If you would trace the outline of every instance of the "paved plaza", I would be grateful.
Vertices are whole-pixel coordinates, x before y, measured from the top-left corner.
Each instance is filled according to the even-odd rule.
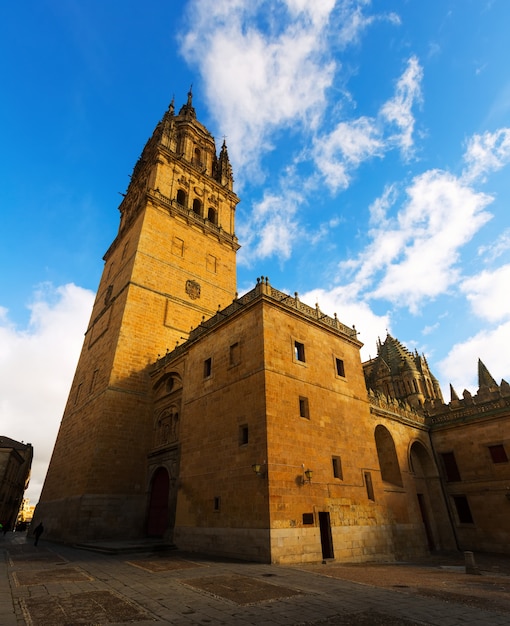
[[[194,625],[226,624],[243,626],[354,625],[362,626],[463,625],[510,625],[510,558],[490,558],[486,555],[476,556],[478,574],[467,574],[459,558],[436,557],[421,563],[343,565],[332,562],[307,566],[280,566],[215,559],[176,551],[154,552],[149,545],[132,548],[118,543],[116,553],[104,553],[40,541],[37,547],[22,533],[9,533],[0,539],[0,626],[62,626],[116,624],[155,625],[159,624]]]

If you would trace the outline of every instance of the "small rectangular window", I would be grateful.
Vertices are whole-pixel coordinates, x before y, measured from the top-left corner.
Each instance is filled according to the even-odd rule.
[[[473,518],[470,509],[468,501],[466,496],[460,495],[458,496],[454,496],[453,499],[455,504],[458,517],[460,523],[473,524]]]
[[[304,397],[299,397],[299,411],[300,417],[304,418],[309,419],[309,407],[308,398]]]
[[[209,378],[212,374],[212,360],[213,359],[209,358],[204,361],[204,378]]]
[[[460,473],[457,464],[454,453],[452,452],[447,452],[441,454],[442,463],[447,482],[456,482],[461,481]]]
[[[174,237],[172,243],[172,253],[176,256],[183,257],[184,247],[184,241],[178,237]]]
[[[338,456],[333,456],[332,458],[333,474],[334,478],[343,479],[343,474],[342,469],[341,458]]]
[[[372,482],[371,473],[369,472],[364,472],[364,478],[367,494],[368,499],[372,501],[375,501],[373,486]]]
[[[298,341],[295,341],[294,344],[295,358],[296,360],[301,362],[305,362],[305,348],[304,344]]]
[[[345,377],[345,373],[344,362],[342,359],[337,358],[335,359],[336,363],[336,371],[337,375],[341,377]]]
[[[309,525],[314,524],[314,517],[313,513],[303,513],[302,515],[302,519],[303,525]]]
[[[230,366],[232,366],[237,365],[240,361],[240,345],[238,341],[230,346],[230,353],[229,357]]]
[[[220,509],[221,499],[219,496],[215,496],[213,500],[213,505],[214,511],[219,511]]]
[[[248,444],[249,438],[249,430],[247,425],[243,425],[239,427],[239,445],[244,445]]]
[[[508,457],[506,453],[505,447],[501,444],[492,445],[488,447],[493,463],[504,463],[508,462]]]
[[[217,271],[217,258],[212,255],[208,254],[206,258],[206,266],[208,271],[212,273],[216,273]]]

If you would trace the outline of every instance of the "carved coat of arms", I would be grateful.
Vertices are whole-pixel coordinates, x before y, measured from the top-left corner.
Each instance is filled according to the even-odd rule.
[[[191,299],[196,299],[200,298],[201,290],[200,284],[197,282],[193,280],[187,280],[185,290]]]

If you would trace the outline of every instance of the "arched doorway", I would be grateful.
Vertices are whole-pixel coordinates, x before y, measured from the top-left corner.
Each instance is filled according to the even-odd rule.
[[[163,467],[159,467],[155,472],[152,479],[147,520],[147,535],[151,537],[163,537],[168,528],[169,514],[169,491],[170,481],[168,471]]]
[[[429,550],[434,551],[435,547],[434,535],[432,525],[434,520],[433,511],[430,503],[431,499],[436,500],[430,492],[432,478],[436,472],[431,458],[429,453],[420,441],[416,441],[411,445],[410,452],[410,464],[411,470],[414,475],[418,505],[426,536]]]

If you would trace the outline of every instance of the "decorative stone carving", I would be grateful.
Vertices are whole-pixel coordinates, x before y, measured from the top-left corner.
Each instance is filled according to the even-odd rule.
[[[177,410],[174,406],[169,409],[164,410],[157,421],[154,442],[156,447],[162,446],[177,441],[178,437],[178,429],[179,415]]]
[[[192,300],[199,299],[201,294],[201,287],[199,283],[193,280],[187,280],[186,283],[185,290],[188,295]]]

